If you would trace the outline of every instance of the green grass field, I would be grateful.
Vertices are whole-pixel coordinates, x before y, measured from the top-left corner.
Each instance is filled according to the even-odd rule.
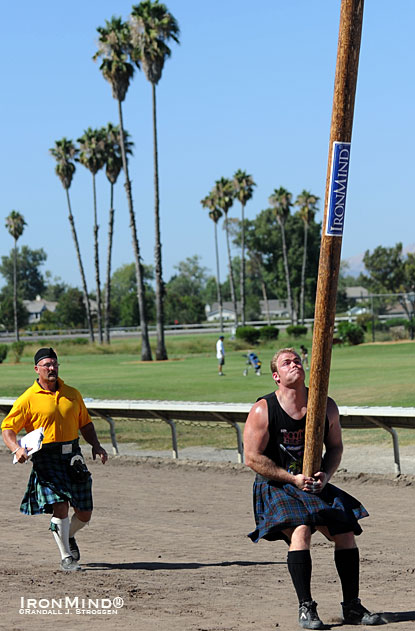
[[[215,334],[167,337],[168,362],[140,362],[138,342],[114,341],[109,348],[70,345],[66,343],[54,345],[59,355],[61,377],[69,384],[79,389],[85,398],[108,399],[155,399],[192,401],[243,402],[250,403],[275,388],[269,369],[269,362],[276,349],[285,346],[298,346],[304,342],[311,350],[311,340],[306,338],[296,341],[281,337],[276,346],[268,344],[254,348],[262,362],[262,374],[259,378],[250,367],[247,378],[242,375],[247,362],[243,354],[250,350],[237,341],[225,340],[226,356],[225,377],[218,377],[215,353]],[[339,405],[370,406],[394,406],[415,407],[415,342],[370,344],[349,347],[334,347],[331,366],[329,393]],[[12,357],[0,366],[0,397],[17,397],[34,380],[33,355],[38,345],[26,346],[24,355],[20,363],[14,365]],[[134,423],[126,421],[117,423],[117,436],[119,440],[138,441],[143,448],[170,448],[170,430],[161,423]],[[235,447],[235,435],[232,429],[216,427],[195,431],[195,427],[179,423],[179,444],[208,444]],[[388,435],[381,430],[369,430],[367,441],[390,441]],[[401,440],[411,441],[413,432],[400,432]],[[107,425],[104,420],[98,425],[101,435],[107,434]],[[352,431],[351,442],[357,430],[347,430],[345,436]]]
[[[167,337],[169,360],[165,362],[140,362],[138,343],[115,342],[109,347],[91,349],[87,346],[56,345],[60,363],[60,374],[63,379],[80,390],[84,397],[115,399],[153,399],[232,402],[254,402],[259,395],[272,391],[274,385],[270,374],[269,363],[275,349],[289,344],[298,347],[303,340],[293,344],[292,340],[282,339],[276,348],[268,344],[254,349],[263,363],[261,377],[257,377],[250,367],[247,378],[242,376],[246,360],[243,354],[252,349],[242,347],[240,342],[226,341],[226,354],[225,377],[219,379],[214,349],[215,336],[209,335]],[[369,344],[350,347],[334,347],[332,356],[329,392],[339,405],[400,406],[415,406],[415,341],[402,343]],[[13,363],[11,357],[0,366],[0,396],[16,397],[31,383],[35,376],[32,357],[37,346],[31,345],[18,365]],[[304,340],[310,350],[311,340]]]

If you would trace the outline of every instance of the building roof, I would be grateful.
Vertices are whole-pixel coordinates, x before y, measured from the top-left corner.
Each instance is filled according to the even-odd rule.
[[[43,299],[38,295],[35,300],[23,300],[23,303],[30,315],[31,314],[38,314],[45,310],[45,309],[49,311],[54,312],[57,305],[57,301],[50,301]]]
[[[351,287],[346,287],[346,294],[347,298],[366,298],[369,294],[368,290],[365,288],[361,286],[353,286]]]

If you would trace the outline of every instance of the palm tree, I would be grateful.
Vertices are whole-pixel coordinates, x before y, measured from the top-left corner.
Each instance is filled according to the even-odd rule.
[[[49,150],[51,154],[56,160],[55,172],[58,176],[66,192],[68,211],[68,217],[71,228],[73,238],[82,282],[83,292],[90,336],[90,341],[94,343],[94,335],[90,305],[85,275],[75,225],[74,218],[72,212],[69,191],[76,168],[74,162],[78,154],[78,150],[72,141],[65,138],[55,142],[55,146]]]
[[[234,278],[231,255],[229,238],[228,215],[229,210],[233,204],[234,197],[233,186],[232,182],[228,179],[222,177],[221,179],[216,181],[212,193],[214,199],[217,207],[225,214],[225,225],[228,259],[231,296],[235,314],[235,324],[236,326],[238,321],[237,308]]]
[[[264,267],[263,262],[263,256],[261,252],[250,249],[249,251],[248,268],[248,272],[250,272],[250,276],[254,278],[258,278],[261,288],[267,319],[268,325],[271,325],[271,318],[270,313],[268,296],[266,284],[265,279]]]
[[[318,210],[316,206],[319,198],[307,190],[303,190],[296,198],[295,205],[299,207],[299,214],[304,224],[304,237],[303,256],[301,276],[300,307],[300,319],[302,324],[304,324],[304,312],[305,290],[305,276],[307,256],[307,251],[308,229],[309,225],[314,219],[315,215]]]
[[[274,210],[276,215],[276,218],[281,230],[283,255],[283,259],[286,279],[287,295],[288,306],[291,316],[291,321],[294,322],[294,314],[292,297],[288,261],[285,232],[285,223],[290,213],[292,194],[288,192],[285,188],[281,187],[278,189],[274,189],[273,193],[269,198],[269,203]]]
[[[97,303],[97,311],[98,333],[99,341],[102,345],[103,339],[101,289],[99,263],[98,225],[97,218],[96,181],[96,173],[105,165],[105,156],[104,151],[105,145],[104,141],[105,137],[102,129],[93,129],[89,127],[78,140],[80,152],[79,153],[78,161],[90,171],[92,176],[93,196],[93,211],[94,223],[93,227],[94,241],[94,256],[96,285]]]
[[[155,0],[144,0],[138,5],[134,5],[131,12],[130,25],[132,48],[130,52],[132,60],[141,66],[152,88],[153,144],[155,202],[154,206],[155,228],[155,267],[156,289],[156,314],[157,336],[156,359],[161,360],[167,359],[167,354],[164,337],[164,285],[162,275],[162,254],[161,249],[160,226],[159,180],[156,105],[156,87],[160,80],[166,59],[171,56],[171,51],[166,42],[171,39],[177,43],[180,30],[177,22],[165,5]]]
[[[13,298],[14,320],[16,342],[19,342],[19,332],[17,312],[17,242],[19,238],[23,233],[26,223],[23,216],[19,212],[12,210],[9,216],[6,217],[6,222],[5,226],[14,240],[13,269]]]
[[[211,193],[201,200],[202,207],[210,209],[209,216],[214,223],[215,253],[216,251],[216,275],[217,297],[219,308],[220,327],[220,331],[223,332],[223,304],[220,280],[219,252],[218,247],[217,228],[217,224],[223,213],[217,206],[213,195]]]
[[[104,325],[105,339],[106,343],[110,344],[110,321],[111,287],[111,266],[113,237],[114,219],[114,187],[122,168],[122,159],[120,145],[120,131],[119,127],[108,123],[106,128],[102,129],[105,134],[105,153],[106,175],[110,183],[110,202],[108,230],[108,240],[105,299],[104,318]],[[131,156],[133,143],[128,140],[129,134],[124,129],[124,137],[126,153]]]
[[[99,39],[99,48],[93,59],[103,58],[100,68],[104,77],[111,85],[113,97],[118,101],[120,136],[120,144],[125,181],[125,186],[129,211],[135,262],[135,268],[137,283],[137,297],[140,316],[140,323],[142,343],[141,357],[143,361],[151,361],[152,357],[150,344],[149,340],[145,301],[145,289],[143,277],[143,271],[138,239],[128,167],[123,120],[122,103],[125,99],[135,68],[127,61],[130,35],[128,24],[122,22],[120,18],[113,17],[110,21],[106,21],[106,27],[98,27]]]
[[[243,327],[245,324],[245,236],[244,213],[246,203],[252,198],[253,192],[253,187],[256,185],[251,175],[248,175],[246,172],[239,169],[235,173],[233,177],[233,182],[235,198],[238,199],[241,204],[241,263],[240,286],[241,312],[241,321]]]

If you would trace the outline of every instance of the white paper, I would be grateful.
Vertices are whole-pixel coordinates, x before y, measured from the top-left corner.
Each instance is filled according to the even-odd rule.
[[[18,444],[22,447],[26,448],[30,456],[40,450],[42,446],[42,442],[44,437],[44,428],[42,427],[37,429],[30,432],[20,439],[18,440]],[[16,464],[18,461],[15,453],[13,459],[13,464]]]

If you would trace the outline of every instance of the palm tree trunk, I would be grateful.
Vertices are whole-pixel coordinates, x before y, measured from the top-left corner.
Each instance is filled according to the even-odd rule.
[[[261,279],[261,286],[264,302],[267,318],[268,325],[271,325],[271,321],[269,307],[269,303],[266,288],[265,282]]]
[[[137,297],[139,310],[140,324],[142,343],[141,357],[142,361],[152,361],[151,349],[149,341],[147,318],[146,319],[145,291],[143,279],[143,273],[140,255],[139,244],[137,234],[131,189],[131,184],[129,179],[127,159],[126,157],[124,133],[122,109],[121,101],[118,98],[118,104],[120,124],[121,148],[123,167],[125,175],[125,186],[130,218],[130,226],[132,234],[132,240],[135,259],[135,266],[137,290]]]
[[[94,258],[95,268],[96,286],[97,308],[98,337],[100,345],[103,343],[102,311],[101,288],[100,283],[99,260],[98,235],[97,213],[96,190],[95,174],[92,174],[93,184],[93,193],[94,215],[94,225],[93,229],[94,237]]]
[[[17,239],[15,239],[14,242],[13,270],[13,300],[14,318],[14,322],[15,334],[16,342],[19,342],[19,332],[17,312]]]
[[[289,273],[288,260],[286,244],[285,233],[285,229],[284,225],[280,222],[282,238],[283,254],[283,258],[286,280],[287,294],[287,298],[290,314],[292,325],[294,322],[294,314],[292,297]]]
[[[155,204],[154,208],[155,226],[155,251],[154,249],[155,263],[156,295],[156,327],[157,335],[156,360],[165,360],[168,358],[165,345],[164,332],[164,285],[162,277],[162,260],[160,230],[159,195],[158,155],[157,131],[156,108],[156,86],[152,82],[153,136],[154,162],[154,182]]]
[[[216,273],[217,293],[217,297],[219,308],[220,327],[220,331],[223,332],[223,305],[221,288],[220,281],[219,255],[218,245],[217,230],[217,224],[215,221],[214,226],[215,243],[216,259]]]
[[[229,239],[229,235],[227,219],[227,213],[225,213],[225,221],[226,237],[228,257],[229,273],[231,297],[234,309],[235,317],[235,327],[238,324],[237,305],[235,290],[234,278],[232,264],[230,246]]]
[[[94,333],[89,299],[85,275],[83,266],[81,256],[74,220],[71,209],[71,205],[70,200],[69,191],[66,187],[67,202],[68,206],[68,218],[71,226],[72,234],[75,246],[76,253],[81,276],[84,298],[90,337],[90,341],[94,344]]]
[[[112,253],[113,233],[114,219],[113,196],[114,185],[111,182],[110,193],[110,205],[109,216],[108,239],[107,261],[106,278],[105,307],[105,318],[104,322],[105,340],[107,344],[110,344],[110,316],[111,284],[111,263]]]
[[[241,311],[241,323],[243,327],[245,324],[245,240],[244,217],[244,203],[241,202],[241,264],[240,287]]]
[[[304,308],[305,286],[305,275],[307,255],[308,226],[307,221],[304,224],[304,248],[302,265],[301,278],[301,282],[300,305],[300,314],[301,324],[304,324]]]

